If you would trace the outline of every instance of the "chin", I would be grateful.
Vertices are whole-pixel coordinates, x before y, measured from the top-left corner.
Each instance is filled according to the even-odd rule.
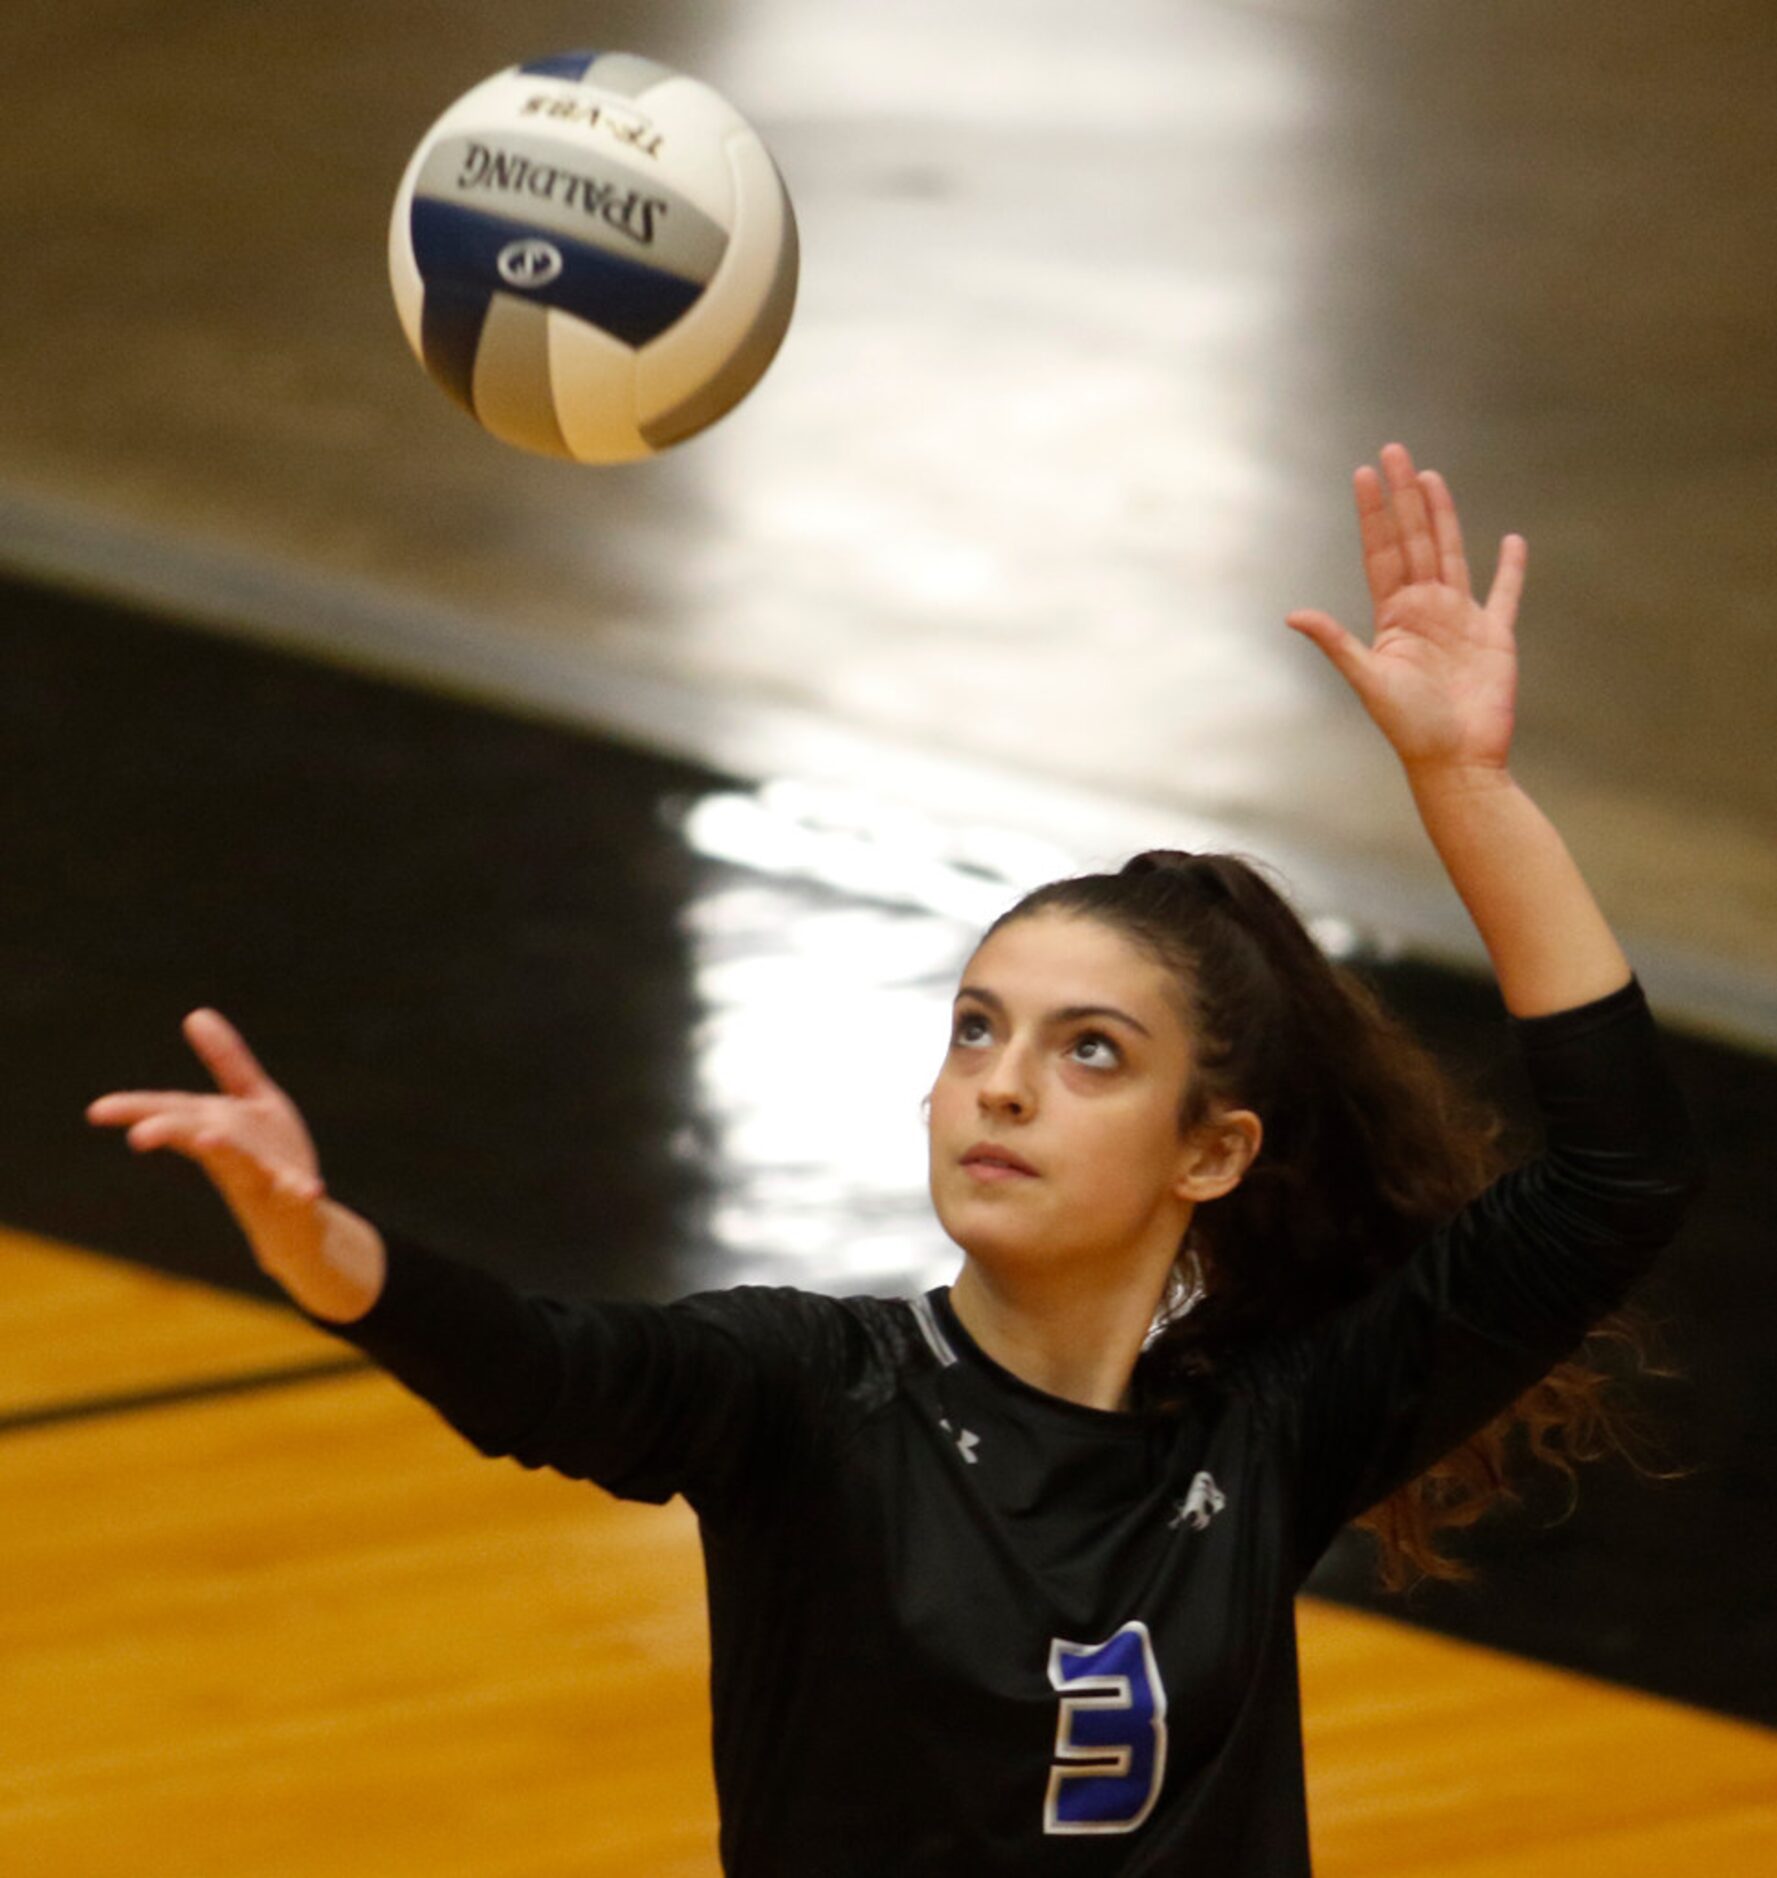
[[[964,1253],[988,1269],[1010,1271],[1044,1261],[1052,1256],[1032,1234],[1027,1225],[978,1217],[960,1221],[939,1210],[939,1222],[946,1234]]]

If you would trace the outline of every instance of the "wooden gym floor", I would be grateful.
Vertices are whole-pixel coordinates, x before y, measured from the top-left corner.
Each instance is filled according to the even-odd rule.
[[[7,1870],[47,1878],[155,1873],[182,1878],[335,1878],[425,1871],[437,1878],[706,1878],[717,1870],[696,1521],[680,1501],[648,1508],[476,1455],[424,1405],[372,1368],[337,1371],[339,1344],[277,1308],[21,1234],[6,1234],[0,1328],[11,1362],[5,1409],[313,1366],[313,1379],[119,1409],[9,1433],[0,1443],[0,1488],[10,1512],[3,1636],[8,1701],[0,1716],[0,1838]],[[1528,1878],[1599,1870],[1620,1878],[1764,1872],[1777,1829],[1777,1739],[1761,1728],[1308,1598],[1299,1607],[1311,1830],[1323,1878]]]

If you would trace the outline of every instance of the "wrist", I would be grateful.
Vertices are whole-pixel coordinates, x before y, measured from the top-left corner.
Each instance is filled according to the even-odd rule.
[[[1459,797],[1515,788],[1516,781],[1506,764],[1435,761],[1402,764],[1415,799]]]
[[[369,1220],[329,1197],[323,1197],[317,1204],[312,1222],[292,1244],[259,1249],[259,1263],[309,1314],[330,1322],[351,1322],[366,1314],[380,1297],[386,1277],[387,1255],[382,1235]]]

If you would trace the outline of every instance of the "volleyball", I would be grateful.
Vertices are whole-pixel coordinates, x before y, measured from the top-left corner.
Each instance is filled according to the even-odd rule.
[[[634,53],[579,51],[536,59],[489,76],[450,106],[419,142],[398,187],[390,228],[389,267],[396,308],[410,347],[430,376],[491,435],[519,448],[585,464],[611,464],[651,456],[704,430],[746,397],[776,355],[791,319],[798,279],[798,232],[787,188],[763,140],[731,104],[704,82]]]

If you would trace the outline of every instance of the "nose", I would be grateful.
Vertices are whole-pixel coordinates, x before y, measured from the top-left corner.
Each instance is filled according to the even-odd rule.
[[[978,1105],[984,1113],[1005,1113],[1027,1116],[1034,1106],[1034,1094],[1027,1071],[1025,1053],[1017,1047],[1009,1045],[999,1053],[978,1087]]]

